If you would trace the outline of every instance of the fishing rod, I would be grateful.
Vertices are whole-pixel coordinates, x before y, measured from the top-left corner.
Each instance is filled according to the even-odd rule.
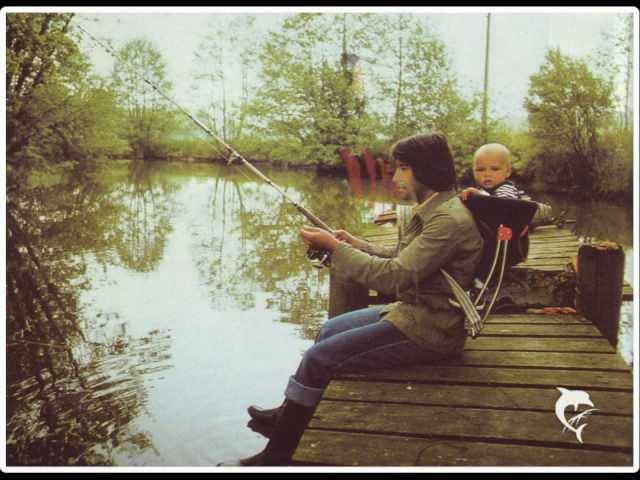
[[[190,112],[179,104],[148,79],[141,75],[139,77],[162,97],[173,105],[184,114],[206,133],[217,141],[226,149],[228,154],[227,165],[231,165],[236,160],[240,160],[248,169],[278,192],[312,223],[313,225],[326,231],[333,235],[336,232],[318,217],[305,207],[293,199],[283,190],[247,160],[231,146],[190,113]],[[329,252],[321,251],[310,248],[307,253],[309,258],[317,262],[313,265],[319,267],[328,264],[329,256]],[[117,53],[109,46],[98,39],[80,25],[76,24],[78,28],[117,60]]]

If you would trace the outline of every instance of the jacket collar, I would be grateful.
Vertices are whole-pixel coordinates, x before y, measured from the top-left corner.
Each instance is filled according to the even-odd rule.
[[[416,206],[412,209],[413,216],[418,216],[424,223],[430,215],[435,211],[435,209],[447,201],[456,196],[457,192],[453,189],[447,191],[439,192],[434,196],[428,199],[420,205]]]

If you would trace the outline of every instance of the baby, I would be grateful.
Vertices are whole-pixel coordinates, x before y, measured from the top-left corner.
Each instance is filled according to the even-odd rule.
[[[521,194],[517,187],[508,179],[512,173],[510,158],[510,152],[504,145],[496,143],[482,145],[475,153],[473,161],[473,173],[476,184],[478,188],[471,187],[467,188],[460,193],[460,197],[465,201],[469,195],[479,194],[488,195],[502,198],[519,199]]]
[[[512,181],[508,180],[511,174],[510,152],[503,144],[494,143],[481,146],[475,153],[473,161],[473,172],[475,181],[478,188],[468,187],[458,194],[462,200],[466,200],[469,195],[479,194],[511,199],[519,199],[533,201],[530,197],[518,189]],[[536,213],[531,223],[532,227],[553,223],[562,224],[564,221],[562,212],[558,217],[553,216],[551,205],[544,203],[536,202],[538,206]]]

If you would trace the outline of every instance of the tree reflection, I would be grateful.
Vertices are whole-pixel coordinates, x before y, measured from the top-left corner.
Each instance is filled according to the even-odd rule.
[[[171,229],[170,218],[172,205],[170,198],[166,195],[167,185],[159,183],[152,177],[154,169],[147,163],[140,161],[134,161],[130,163],[128,182],[119,193],[126,208],[116,229],[118,241],[116,247],[121,260],[127,268],[140,272],[149,272],[156,268],[162,258],[167,236]]]
[[[257,259],[255,274],[260,284],[270,295],[270,302],[279,306],[283,321],[300,325],[302,337],[311,339],[315,337],[320,324],[325,320],[328,306],[328,270],[319,271],[312,267],[306,256],[306,248],[299,238],[299,230],[309,221],[287,202],[270,202],[277,207],[271,216],[264,214],[255,215],[254,221],[247,221],[246,228],[254,242],[254,254]],[[276,175],[277,183],[292,191],[293,184],[303,204],[333,228],[345,229],[356,234],[363,228],[362,220],[367,208],[364,202],[350,195],[346,182],[336,182],[332,179],[315,176],[292,175],[284,172]]]
[[[295,207],[270,186],[254,178],[239,166],[217,169],[211,187],[211,194],[208,206],[207,226],[193,232],[195,240],[194,254],[199,273],[208,287],[211,300],[215,308],[239,308],[243,310],[254,308],[256,304],[256,292],[266,292],[266,307],[281,312],[281,321],[300,325],[302,337],[313,338],[319,325],[325,318],[328,302],[328,272],[314,269],[306,256],[306,249],[299,238],[299,229],[309,222]],[[306,206],[334,228],[344,228],[356,233],[362,228],[362,216],[368,209],[362,200],[355,199],[349,194],[348,185],[334,180],[293,172],[266,170],[268,176],[290,196]]]
[[[210,298],[215,308],[234,308],[249,309],[255,307],[255,283],[248,273],[252,260],[247,253],[247,236],[240,220],[246,213],[243,199],[244,195],[241,179],[234,170],[220,169],[214,179],[207,207],[206,227],[193,232],[198,239],[195,245],[194,254],[198,271],[209,290]]]
[[[83,318],[79,302],[80,291],[90,288],[83,275],[86,269],[85,254],[91,251],[98,262],[108,261],[122,207],[111,194],[109,184],[96,182],[97,173],[85,168],[61,174],[55,181],[33,181],[28,184],[7,183],[7,304],[6,308],[7,364],[7,464],[12,465],[78,465],[111,464],[113,451],[125,442],[132,442],[139,448],[152,448],[150,440],[143,434],[133,431],[130,426],[143,407],[146,397],[142,379],[156,370],[167,368],[168,335],[156,331],[141,339],[128,338],[124,332],[105,336],[98,342],[87,333],[95,320]]]
[[[309,221],[269,186],[242,173],[239,166],[216,177],[213,188],[210,238],[202,243],[201,254],[209,256],[207,261],[199,263],[211,289],[211,295],[219,304],[230,301],[236,306],[247,310],[255,305],[255,291],[267,292],[266,306],[282,313],[281,321],[300,325],[304,338],[314,338],[318,325],[325,319],[328,300],[328,275],[311,267],[304,246],[298,236],[300,228]],[[350,196],[347,185],[326,179],[294,173],[271,171],[273,181],[335,228],[345,228],[357,233],[362,225],[361,217],[366,208],[363,203]],[[336,208],[337,198],[341,208]]]
[[[62,376],[60,368],[47,370],[9,386],[7,398],[7,464],[21,465],[112,465],[114,451],[124,445],[132,445],[139,449],[154,449],[147,435],[134,430],[130,424],[139,415],[147,400],[143,377],[151,372],[157,372],[168,368],[170,335],[153,332],[146,338],[133,340],[123,349],[115,351],[104,345],[91,345],[99,352],[96,359],[80,368],[72,352],[68,359],[76,365],[72,374]],[[35,362],[46,351],[39,344],[31,352]],[[49,349],[60,348],[49,343]]]

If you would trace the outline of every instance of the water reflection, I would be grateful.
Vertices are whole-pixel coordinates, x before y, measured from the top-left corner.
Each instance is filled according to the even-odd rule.
[[[244,207],[242,187],[237,176],[227,170],[221,170],[217,176],[209,181],[199,189],[191,188],[190,208],[202,208],[202,214],[198,222],[189,226],[193,236],[193,253],[198,271],[204,284],[208,286],[212,306],[217,309],[226,308],[238,308],[246,310],[255,306],[255,284],[249,277],[248,272],[251,260],[248,254],[246,229],[240,219],[247,214]],[[197,203],[198,197],[196,192],[204,192],[204,208]]]
[[[144,433],[130,428],[131,423],[145,406],[148,397],[144,377],[168,369],[170,335],[160,332],[151,332],[147,338],[131,339],[125,344],[100,345],[92,344],[89,356],[95,358],[69,375],[59,375],[56,370],[42,371],[38,376],[30,377],[10,386],[7,393],[7,464],[20,465],[113,465],[113,451],[129,443],[140,449],[153,448],[152,439]],[[35,357],[44,357],[44,350],[36,348]]]
[[[116,228],[116,249],[121,260],[127,268],[141,272],[148,272],[153,270],[161,260],[167,236],[171,229],[170,219],[173,203],[168,183],[162,177],[154,178],[155,167],[141,161],[134,161],[129,165],[127,182],[115,191],[116,199],[124,204],[123,212]]]
[[[167,368],[169,336],[157,330],[143,337],[132,338],[120,329],[116,335],[100,335],[95,323],[103,320],[84,316],[80,304],[80,295],[91,288],[91,279],[86,277],[86,256],[90,255],[99,263],[111,263],[110,248],[121,239],[113,234],[126,208],[112,192],[113,183],[99,182],[85,172],[72,172],[49,185],[7,189],[11,192],[7,209],[7,465],[107,465],[113,463],[112,451],[126,442],[145,448],[151,448],[152,440],[143,433],[128,428],[145,404],[146,394],[142,379]]]
[[[211,179],[203,186],[191,186],[189,210],[197,209],[200,189],[209,190],[204,217],[189,226],[194,236],[193,247],[195,261],[200,275],[207,286],[214,308],[234,308],[247,309],[255,307],[256,292],[267,293],[266,306],[281,313],[281,321],[299,325],[304,338],[314,338],[318,325],[326,315],[328,286],[326,271],[318,271],[311,268],[304,248],[298,237],[299,229],[308,221],[274,189],[250,177],[238,169],[213,166]],[[368,210],[366,205],[349,196],[346,184],[312,176],[303,176],[298,173],[269,171],[275,182],[294,198],[322,217],[329,224],[354,231],[361,227],[363,214]],[[337,198],[344,208],[335,209]]]

